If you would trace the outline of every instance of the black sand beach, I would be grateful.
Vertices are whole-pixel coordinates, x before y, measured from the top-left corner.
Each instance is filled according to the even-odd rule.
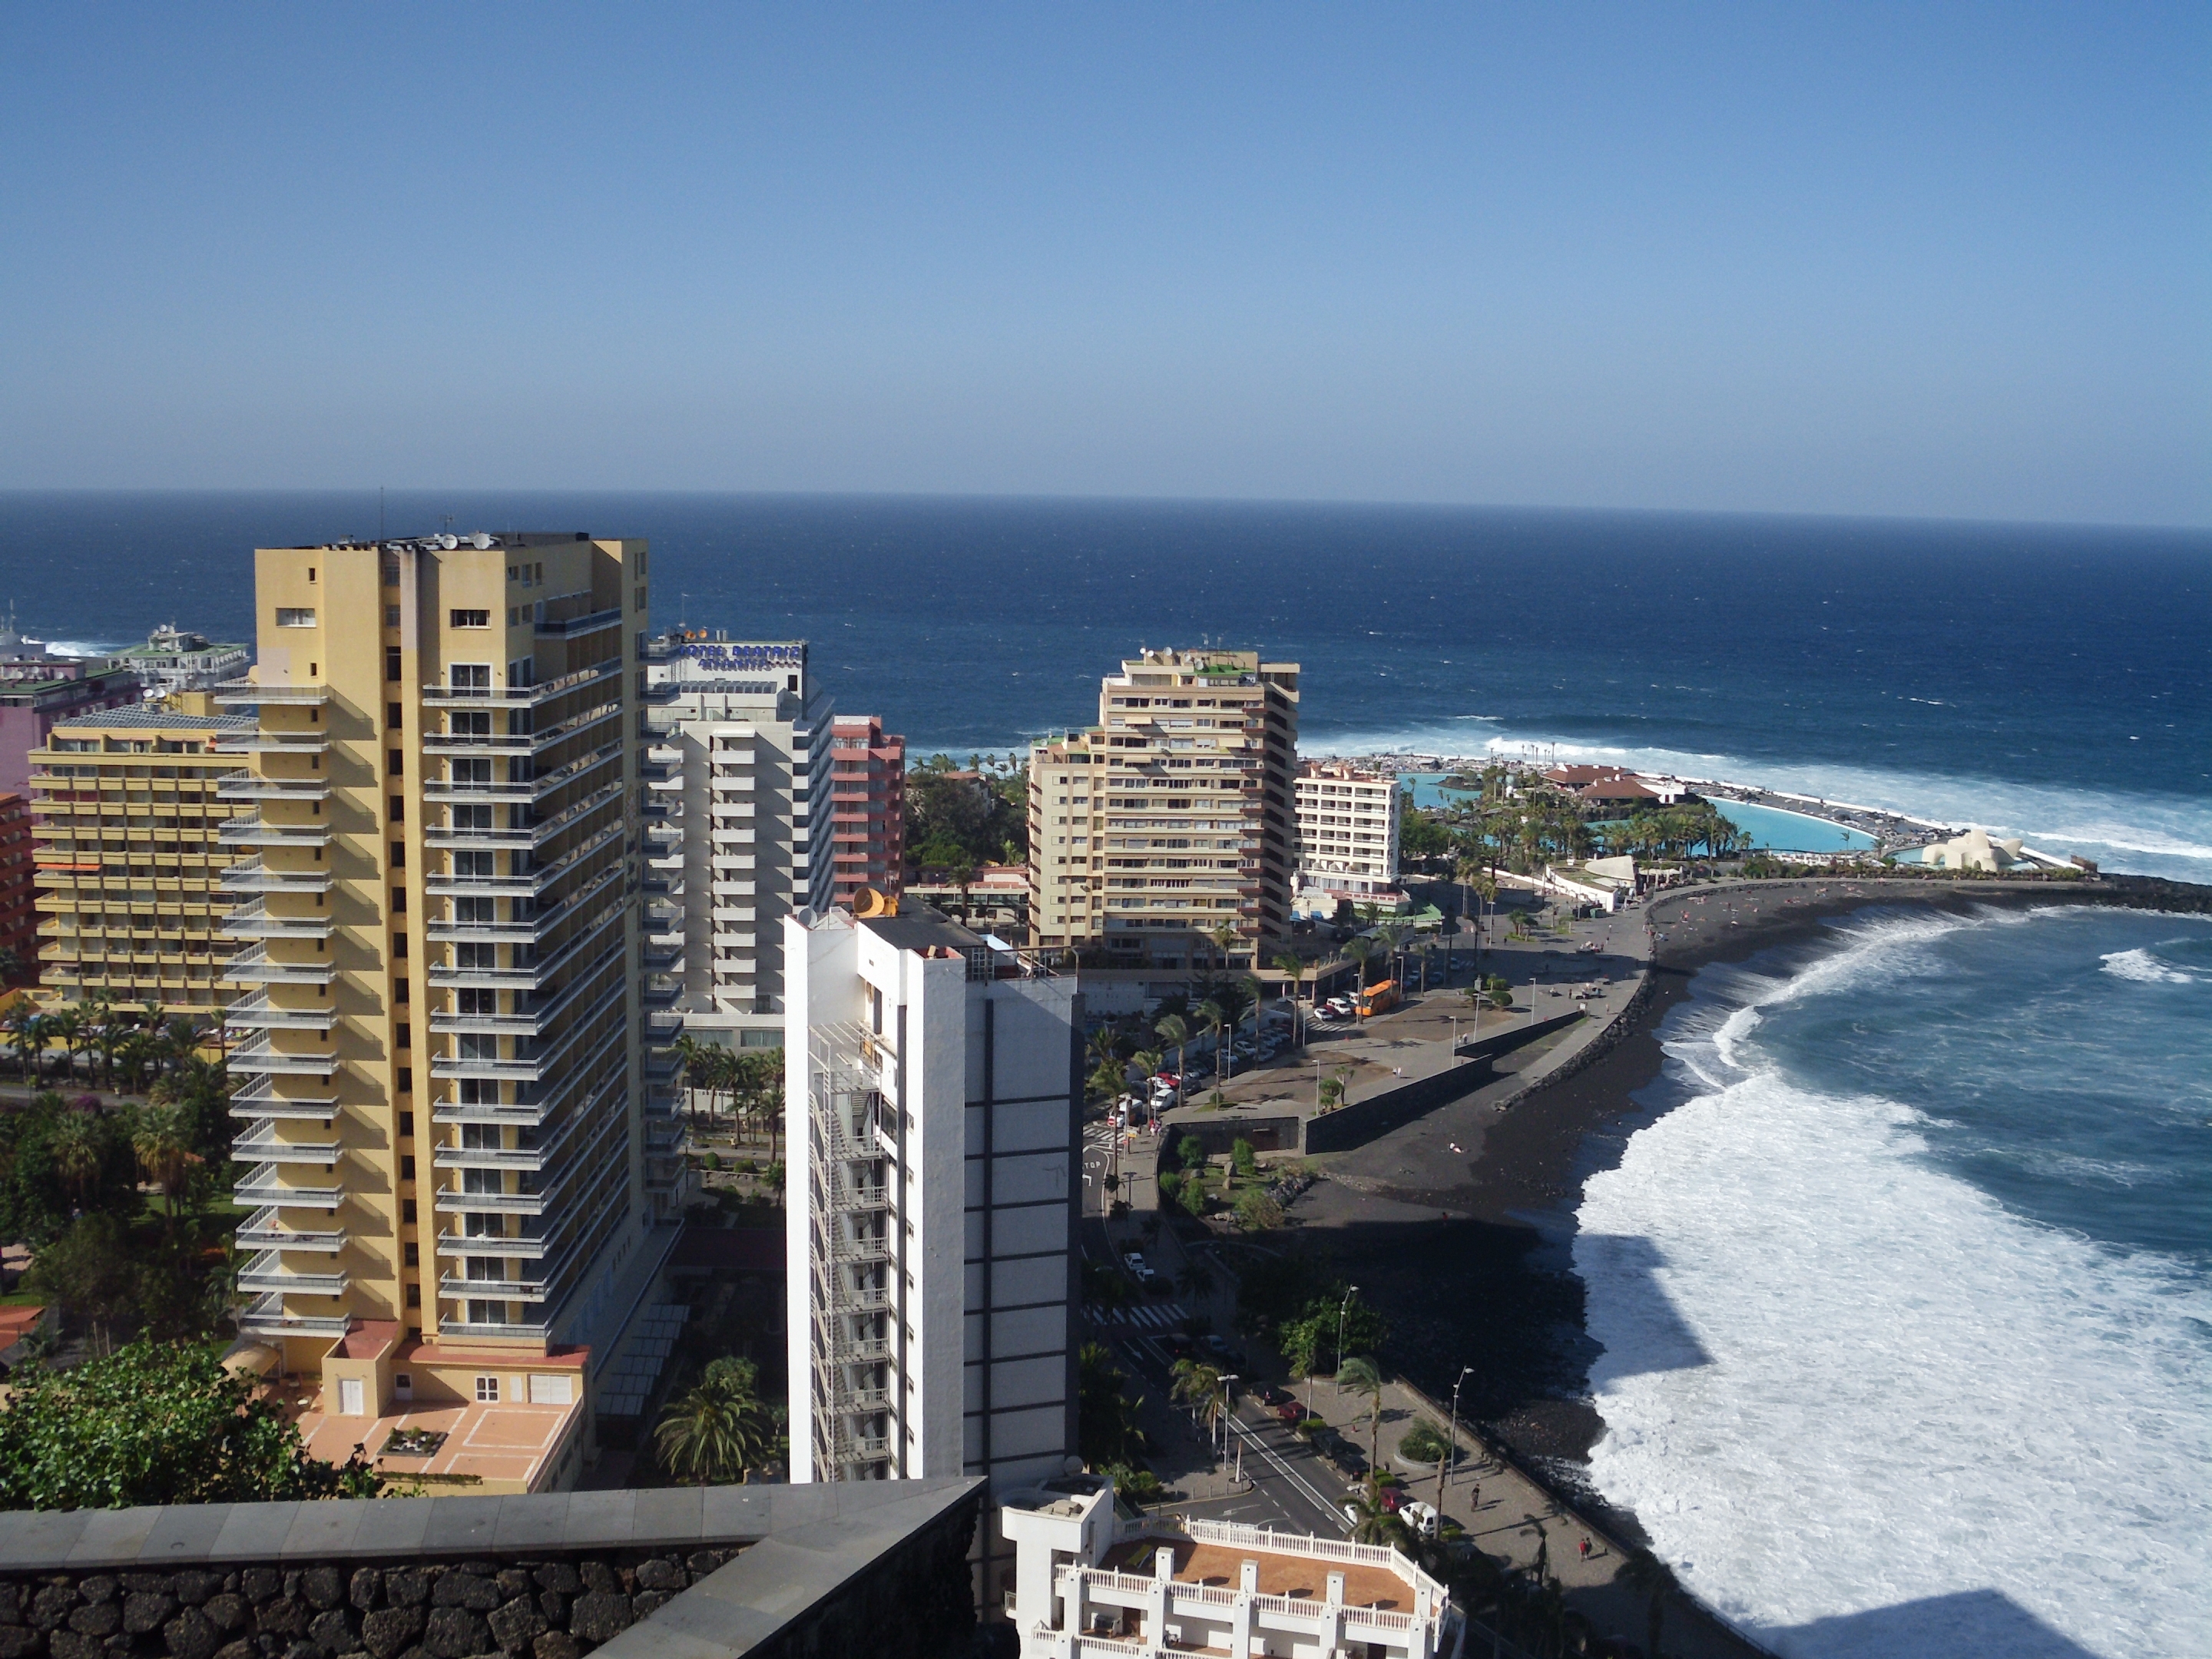
[[[1540,1082],[1503,1112],[1476,1100],[1449,1106],[1369,1146],[1325,1161],[1330,1176],[1298,1204],[1298,1216],[1393,1326],[1385,1359],[1436,1398],[1448,1395],[1462,1365],[1474,1367],[1462,1394],[1462,1410],[1549,1481],[1600,1510],[1583,1477],[1588,1450],[1604,1426],[1587,1399],[1587,1371],[1597,1352],[1583,1332],[1583,1285],[1571,1268],[1572,1218],[1585,1177],[1616,1161],[1628,1135],[1652,1121],[1663,1059],[1657,1031],[1702,966],[1778,951],[1818,952],[1835,921],[1870,907],[1966,911],[1988,905],[2145,902],[2115,883],[2046,884],[1829,878],[1708,887],[1664,896],[1623,918],[1662,934],[1646,994],[1619,1023],[1606,1048],[1556,1080]],[[1541,1045],[1504,1062],[1500,1070],[1542,1066]],[[1610,1511],[1597,1517],[1640,1540],[1633,1518]],[[1437,1146],[1462,1148],[1463,1156],[1436,1156]]]

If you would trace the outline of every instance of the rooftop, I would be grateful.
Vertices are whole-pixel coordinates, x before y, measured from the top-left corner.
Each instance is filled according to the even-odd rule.
[[[251,732],[258,729],[257,719],[250,715],[198,716],[172,712],[157,705],[140,703],[76,715],[56,723],[52,729],[56,733],[80,731],[93,732],[123,729],[176,731]]]
[[[924,910],[918,913],[863,919],[858,924],[872,930],[895,949],[925,951],[933,948],[947,948],[963,954],[985,948],[984,939],[934,911]]]
[[[1148,1577],[1155,1574],[1157,1553],[1172,1550],[1176,1581],[1230,1589],[1238,1586],[1241,1563],[1251,1559],[1259,1565],[1259,1594],[1322,1602],[1326,1600],[1328,1574],[1340,1571],[1345,1577],[1344,1603],[1410,1613],[1414,1602],[1413,1589],[1387,1568],[1256,1547],[1231,1547],[1178,1538],[1139,1537],[1116,1544],[1101,1564],[1105,1569]]]
[[[410,538],[387,538],[378,539],[336,538],[321,544],[299,544],[289,548],[268,550],[307,551],[311,550],[425,551],[455,550],[465,545],[477,550],[526,548],[587,542],[594,538],[587,532],[507,532],[495,533],[480,531],[464,535],[447,533]]]

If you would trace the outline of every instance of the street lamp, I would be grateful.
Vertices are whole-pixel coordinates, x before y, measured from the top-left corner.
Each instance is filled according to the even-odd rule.
[[[1359,1287],[1356,1285],[1350,1285],[1340,1306],[1339,1339],[1337,1346],[1337,1369],[1340,1371],[1343,1357],[1344,1330],[1350,1300],[1356,1295]]]
[[[1465,1377],[1474,1369],[1470,1366],[1463,1366],[1455,1381],[1452,1395],[1450,1431],[1443,1459],[1440,1461],[1437,1507],[1440,1518],[1443,1511],[1446,1472],[1456,1456],[1456,1431],[1457,1404],[1461,1388]]]

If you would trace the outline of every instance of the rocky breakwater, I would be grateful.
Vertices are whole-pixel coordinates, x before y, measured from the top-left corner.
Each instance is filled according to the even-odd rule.
[[[685,1553],[597,1553],[577,1557],[351,1566],[326,1565],[186,1569],[171,1572],[45,1573],[0,1578],[0,1659],[580,1659],[738,1554],[737,1548],[705,1548]]]

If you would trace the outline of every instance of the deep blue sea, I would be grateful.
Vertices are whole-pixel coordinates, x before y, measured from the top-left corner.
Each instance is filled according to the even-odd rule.
[[[1934,523],[1413,507],[1024,500],[392,493],[383,510],[391,533],[520,527],[647,536],[654,547],[654,620],[812,641],[842,710],[881,714],[921,752],[1006,751],[1039,732],[1093,718],[1097,677],[1136,646],[1216,641],[1252,646],[1304,664],[1304,745],[1310,753],[1404,746],[1454,754],[1536,750],[1738,779],[2002,830],[2122,869],[2212,880],[2212,533]],[[379,501],[374,490],[348,495],[0,495],[0,577],[27,632],[81,643],[118,643],[165,621],[245,636],[253,545],[378,532]]]
[[[1592,1463],[1599,1485],[1634,1508],[1689,1583],[1791,1651],[1814,1656],[2212,1653],[2212,926],[2198,919],[2066,913],[2027,920],[1864,920],[1813,959],[1707,970],[1668,1030],[1667,1111],[1588,1189],[1577,1252],[1604,1356],[1592,1379],[1611,1430]],[[1302,662],[1307,752],[1557,753],[1758,783],[1988,828],[2122,869],[2212,882],[2212,533],[1742,517],[1170,502],[392,493],[383,508],[392,534],[527,527],[650,538],[655,621],[809,640],[844,712],[880,714],[921,753],[999,751],[1093,716],[1098,677],[1138,646],[1228,642]],[[120,644],[166,621],[248,638],[252,546],[379,532],[377,496],[0,495],[0,590],[29,633],[84,646]]]

